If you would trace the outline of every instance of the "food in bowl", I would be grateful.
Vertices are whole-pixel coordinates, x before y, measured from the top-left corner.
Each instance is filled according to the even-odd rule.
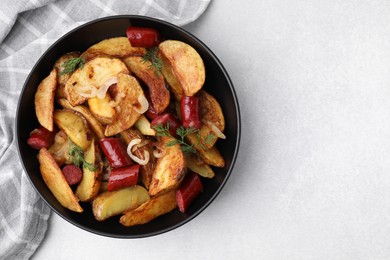
[[[108,38],[91,46],[83,53],[71,52],[59,57],[50,73],[40,84],[35,94],[35,112],[41,127],[34,129],[26,142],[33,148],[39,150],[38,157],[42,178],[60,204],[71,211],[82,213],[83,208],[78,201],[91,202],[95,220],[102,221],[121,214],[119,222],[126,227],[144,224],[177,208],[182,212],[186,211],[203,190],[203,182],[215,176],[213,167],[224,167],[225,161],[215,144],[219,138],[224,139],[225,121],[221,106],[213,96],[202,88],[206,75],[202,58],[195,49],[183,41],[162,39],[157,29],[131,26],[126,29],[127,37]]]

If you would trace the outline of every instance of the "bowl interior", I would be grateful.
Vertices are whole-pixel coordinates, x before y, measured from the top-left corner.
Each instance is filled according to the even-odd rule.
[[[237,100],[231,81],[222,65],[211,51],[200,41],[182,29],[168,23],[154,19],[137,16],[116,16],[96,20],[81,26],[66,34],[50,47],[38,61],[25,82],[19,101],[16,122],[16,127],[20,159],[29,178],[36,190],[55,212],[68,221],[79,227],[94,233],[111,237],[132,238],[150,236],[165,232],[175,228],[187,222],[193,218],[209,205],[220,191],[230,175],[233,165],[237,155],[240,137],[240,118]],[[101,223],[95,220],[89,203],[80,203],[86,212],[81,214],[72,212],[61,206],[44,183],[39,171],[39,164],[36,158],[38,152],[28,146],[26,142],[31,131],[39,125],[35,114],[34,103],[34,95],[41,80],[49,74],[56,59],[67,52],[74,51],[83,51],[92,45],[104,39],[112,37],[125,36],[126,28],[130,25],[137,26],[152,27],[158,30],[165,39],[174,39],[183,41],[194,47],[202,57],[206,68],[206,82],[204,88],[218,100],[223,110],[226,121],[225,135],[227,139],[218,141],[218,147],[226,162],[226,166],[222,168],[214,168],[216,175],[213,179],[202,179],[204,190],[200,197],[196,200],[184,215],[177,209],[146,224],[133,227],[125,227],[118,223],[119,217],[114,217]]]

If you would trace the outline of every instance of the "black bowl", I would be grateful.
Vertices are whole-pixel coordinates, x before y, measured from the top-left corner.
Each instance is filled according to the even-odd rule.
[[[228,179],[237,156],[240,138],[240,118],[238,102],[231,80],[221,63],[208,47],[195,37],[181,28],[166,22],[146,17],[127,15],[123,15],[99,19],[85,24],[69,32],[53,44],[40,58],[29,75],[22,90],[18,105],[16,120],[16,132],[20,159],[29,178],[36,190],[55,212],[69,222],[88,231],[105,236],[124,238],[134,238],[145,237],[160,234],[178,227],[194,218],[212,202],[221,190]],[[206,82],[204,88],[218,100],[223,110],[226,120],[226,128],[224,132],[228,139],[218,141],[217,145],[226,161],[226,166],[222,168],[214,168],[216,175],[213,179],[203,179],[204,191],[191,206],[188,211],[184,214],[177,209],[146,224],[132,227],[124,227],[118,221],[120,217],[115,217],[103,222],[97,222],[93,216],[90,203],[80,203],[85,211],[81,214],[73,212],[61,206],[45,184],[39,172],[39,164],[36,157],[38,152],[29,147],[26,142],[31,131],[39,125],[34,111],[34,95],[41,80],[49,74],[56,59],[65,53],[72,51],[84,51],[90,46],[106,38],[121,36],[125,36],[126,29],[130,25],[156,28],[166,39],[173,39],[180,40],[189,44],[197,50],[203,59],[206,67]]]

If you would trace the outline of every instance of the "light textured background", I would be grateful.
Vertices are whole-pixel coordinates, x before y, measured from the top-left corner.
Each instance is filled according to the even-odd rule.
[[[73,226],[54,214],[50,220],[47,237],[33,259],[189,259],[390,259],[390,2],[384,0],[354,1],[350,0],[306,1],[276,0],[248,1],[231,1],[213,0],[203,16],[185,28],[203,40],[223,62],[233,81],[240,100],[243,126],[241,150],[233,173],[221,194],[203,213],[189,223],[171,232],[151,238],[132,240],[111,239],[88,233]]]

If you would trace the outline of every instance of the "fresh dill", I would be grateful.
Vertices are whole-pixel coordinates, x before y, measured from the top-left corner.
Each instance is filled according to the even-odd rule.
[[[158,47],[151,47],[153,48],[148,48],[145,54],[145,55],[142,56],[142,62],[144,63],[148,63],[148,70],[154,70],[154,73],[157,78],[161,76],[160,75],[163,65],[163,62],[161,58],[159,57],[158,52],[159,51]]]
[[[70,148],[70,153],[69,151],[70,157],[70,158],[75,165],[79,167],[81,167],[81,166],[91,171],[96,171],[97,169],[97,167],[93,164],[87,162],[84,158],[84,154],[81,148],[76,145],[72,144]]]
[[[85,62],[85,61],[82,55],[81,56],[75,58],[71,58],[66,61],[61,65],[62,69],[63,70],[59,73],[60,75],[69,74],[73,72],[78,68],[82,68],[84,66]]]

